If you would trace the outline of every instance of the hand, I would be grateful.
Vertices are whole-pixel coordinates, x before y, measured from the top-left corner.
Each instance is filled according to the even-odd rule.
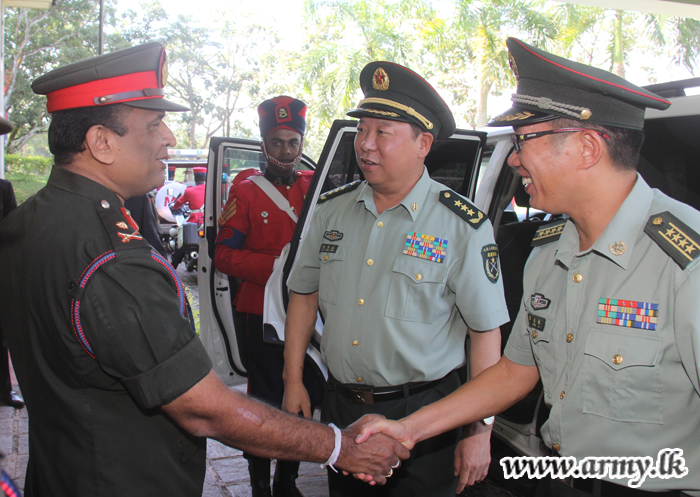
[[[490,452],[490,442],[491,430],[489,429],[480,433],[464,435],[457,447],[455,453],[455,476],[459,476],[459,481],[456,494],[460,494],[466,486],[472,486],[474,483],[482,481],[487,475],[491,459]]]
[[[302,382],[285,384],[285,389],[281,409],[292,414],[297,415],[301,412],[305,418],[311,418],[312,413],[309,395]]]
[[[361,479],[370,483],[370,485],[386,483],[387,475],[397,467],[400,460],[409,458],[410,453],[404,446],[395,440],[383,434],[379,433],[370,436],[361,444],[356,444],[354,439],[358,436],[356,430],[363,417],[343,432],[343,442],[336,466],[342,469],[344,473],[352,473]]]
[[[354,441],[358,444],[364,443],[372,434],[382,433],[389,436],[402,443],[407,449],[411,450],[414,446],[416,442],[411,436],[403,421],[395,421],[379,418],[381,419],[375,419],[367,423],[362,424],[359,428],[359,434]],[[355,424],[367,417],[367,415],[359,420]]]

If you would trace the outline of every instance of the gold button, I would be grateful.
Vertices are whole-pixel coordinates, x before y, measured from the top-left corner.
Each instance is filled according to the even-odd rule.
[[[534,331],[533,329],[532,336],[533,339],[537,337],[538,333],[537,335],[537,331]]]
[[[373,259],[368,259],[367,262],[368,266],[369,264],[370,266],[374,264],[374,263]]]
[[[381,228],[385,225],[384,224],[382,221],[379,221],[377,224],[378,227]]]
[[[450,198],[450,194],[449,192],[445,192],[444,195],[445,198]]]
[[[560,445],[555,443],[555,444],[552,445],[552,449],[556,451],[559,451],[560,449]]]
[[[358,298],[358,303],[359,305],[363,305],[365,301],[363,300],[365,299],[360,298],[359,300]]]
[[[359,341],[356,340],[352,342],[352,345],[356,347],[359,345]]]
[[[560,399],[564,399],[565,395],[565,391],[562,391],[560,395]]]
[[[422,275],[420,274],[416,274],[415,277],[416,280],[419,281],[422,279]]]
[[[580,116],[582,120],[586,120],[590,118],[592,115],[592,113],[588,108],[584,109],[580,112]]]
[[[661,217],[657,217],[651,222],[655,225],[661,225],[663,223],[663,219]]]
[[[621,364],[623,362],[623,358],[620,354],[616,354],[613,358],[613,363],[617,365]]]
[[[573,334],[569,333],[566,338],[567,343],[568,343],[572,342],[574,337]]]
[[[287,190],[291,189],[291,186],[287,186],[286,188]]]
[[[357,382],[362,382],[363,380],[363,378],[362,377],[358,377],[357,380]]]
[[[330,258],[329,257],[328,255],[324,255],[323,258],[324,261],[326,261]]]
[[[583,276],[581,274],[577,273],[573,276],[573,281],[577,283],[581,282],[583,280]]]

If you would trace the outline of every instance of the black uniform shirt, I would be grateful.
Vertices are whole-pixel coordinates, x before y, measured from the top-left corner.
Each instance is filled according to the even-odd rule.
[[[12,214],[0,228],[0,267],[6,283],[0,287],[0,319],[8,339],[14,366],[27,404],[29,416],[29,458],[25,495],[106,496],[200,496],[204,477],[206,440],[189,435],[162,413],[159,406],[177,398],[201,380],[211,370],[211,362],[192,327],[184,289],[172,267],[141,238],[116,195],[98,183],[55,166],[47,185]]]

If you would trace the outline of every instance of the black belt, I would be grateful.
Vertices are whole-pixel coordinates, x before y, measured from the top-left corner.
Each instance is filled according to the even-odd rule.
[[[366,387],[357,385],[341,384],[330,375],[328,380],[340,394],[350,399],[356,404],[373,405],[380,402],[384,402],[408,397],[425,391],[436,386],[446,378],[427,382],[419,382],[407,383],[399,386],[379,387]]]
[[[570,478],[568,479],[558,480],[572,488],[590,493],[595,496],[606,497],[640,497],[644,496],[655,497],[681,497],[687,495],[678,490],[662,492],[653,492],[637,488],[633,488],[623,484],[617,484],[604,480],[592,478]],[[599,491],[596,491],[596,487],[599,487]]]

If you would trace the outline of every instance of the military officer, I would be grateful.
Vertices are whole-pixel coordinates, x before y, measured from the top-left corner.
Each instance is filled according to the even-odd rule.
[[[456,369],[465,364],[465,344],[468,328],[471,339],[470,368],[473,377],[500,358],[500,327],[508,318],[498,266],[498,252],[489,218],[466,199],[430,178],[423,162],[435,139],[450,137],[456,128],[448,106],[425,80],[407,68],[388,62],[372,62],[364,68],[359,79],[365,97],[349,115],[359,118],[355,143],[356,157],[366,180],[352,183],[322,196],[288,283],[292,292],[286,325],[284,408],[291,412],[308,411],[309,401],[301,383],[304,355],[312,333],[318,308],[325,319],[321,350],[330,372],[322,406],[323,419],[345,426],[366,413],[378,413],[397,419],[455,390],[460,384]],[[490,427],[480,420],[467,428],[455,459],[458,429],[417,446],[409,462],[395,470],[387,486],[370,491],[352,478],[329,472],[330,495],[454,496],[458,483],[454,473],[461,474],[460,489],[485,477],[490,457]]]
[[[0,287],[0,320],[8,339],[14,365],[31,420],[29,431],[29,457],[25,487],[27,495],[105,496],[110,495],[150,496],[157,495],[202,496],[207,436],[262,456],[308,459],[332,464],[337,457],[338,466],[366,466],[378,473],[387,471],[405,448],[387,438],[365,447],[352,442],[352,434],[288,415],[228,389],[211,370],[211,362],[195,332],[182,285],[170,264],[143,240],[138,227],[122,204],[124,199],[143,194],[162,184],[167,147],[175,147],[175,138],[163,120],[166,111],[185,111],[184,107],[165,100],[166,54],[161,43],[150,43],[60,67],[32,82],[34,92],[47,96],[47,106],[52,115],[48,144],[56,159],[47,186],[17,209],[0,227],[0,265],[6,284]]]
[[[643,140],[644,108],[666,109],[671,103],[607,72],[549,54],[512,37],[507,41],[513,70],[519,78],[512,108],[492,120],[492,125],[514,125],[514,151],[508,163],[517,170],[535,208],[567,217],[539,230],[533,241],[534,249],[526,266],[522,307],[500,363],[453,396],[408,418],[403,425],[383,428],[410,444],[465,421],[500,412],[527,393],[541,377],[546,401],[552,411],[542,429],[543,439],[555,454],[582,459],[591,456],[651,457],[655,462],[662,449],[682,449],[685,463],[677,459],[677,474],[646,478],[639,489],[627,487],[628,479],[580,478],[541,481],[540,495],[681,495],[700,495],[700,407],[699,366],[700,328],[696,317],[700,275],[697,271],[700,251],[700,213],[650,187],[635,170]],[[691,469],[684,477],[682,467]]]
[[[307,106],[300,100],[285,96],[279,96],[260,103],[258,110],[262,152],[267,162],[264,172],[251,173],[241,180],[237,175],[229,192],[229,198],[219,221],[220,228],[215,251],[215,265],[221,272],[242,279],[233,303],[236,309],[236,324],[241,326],[237,331],[247,337],[247,345],[244,359],[248,374],[248,393],[277,407],[281,406],[284,387],[282,382],[283,348],[281,343],[266,343],[263,338],[263,314],[265,286],[284,247],[291,239],[314,171],[295,170],[303,151]],[[295,484],[299,466],[299,462],[278,460],[272,490],[276,497],[301,495]],[[244,454],[248,460],[253,497],[270,495],[270,459]],[[306,386],[312,393],[312,406],[314,406],[318,382],[313,371],[308,369],[305,379]]]

